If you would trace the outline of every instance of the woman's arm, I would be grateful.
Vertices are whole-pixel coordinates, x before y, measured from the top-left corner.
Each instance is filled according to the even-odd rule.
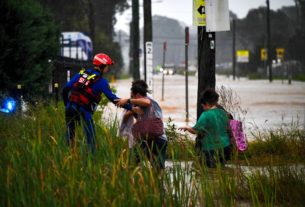
[[[132,112],[136,114],[143,115],[144,113],[144,112],[141,108],[137,106],[133,106],[132,108]]]
[[[118,101],[116,105],[120,107],[121,107],[127,104],[127,103],[131,103],[129,104],[140,106],[147,107],[151,105],[151,100],[147,98],[139,98],[135,99],[131,98],[129,99],[125,99],[121,98],[123,99],[118,99]]]
[[[177,129],[184,131],[187,131],[193,134],[198,134],[198,132],[194,129],[191,127],[181,127]]]
[[[133,115],[133,112],[128,110],[128,111],[125,112],[123,116],[123,123],[128,122],[126,121],[130,118],[129,117]]]
[[[123,116],[123,123],[126,122],[127,122],[127,121],[131,115],[132,116],[133,116],[137,114],[142,115],[144,114],[144,112],[140,107],[134,106],[131,108],[131,110],[126,111]]]

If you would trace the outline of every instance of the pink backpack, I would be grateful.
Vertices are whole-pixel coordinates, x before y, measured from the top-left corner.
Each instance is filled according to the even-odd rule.
[[[247,139],[245,133],[243,131],[242,122],[237,120],[230,120],[230,126],[231,128],[234,141],[235,141],[236,147],[238,150],[238,151],[242,152],[246,150],[248,146]]]

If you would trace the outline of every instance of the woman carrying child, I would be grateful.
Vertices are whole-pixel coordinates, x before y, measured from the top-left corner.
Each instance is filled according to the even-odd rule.
[[[145,81],[141,80],[137,80],[132,83],[131,92],[131,98],[124,99],[120,99],[117,104],[117,106],[123,106],[128,103],[132,104],[134,106],[132,110],[133,114],[128,114],[135,116],[137,120],[133,127],[133,138],[138,142],[140,146],[144,153],[150,161],[153,167],[160,169],[165,169],[165,163],[167,144],[167,139],[164,128],[162,120],[162,111],[160,107],[157,102],[148,96],[148,86]],[[152,120],[154,118],[158,119],[160,124],[158,131],[158,135],[152,138],[145,135],[140,137],[138,133],[134,133],[139,127],[135,127],[138,123],[142,123],[147,122],[149,125],[148,120]],[[143,124],[143,130],[145,131],[146,128]],[[147,135],[149,134],[147,131]],[[136,161],[139,162],[139,160]]]

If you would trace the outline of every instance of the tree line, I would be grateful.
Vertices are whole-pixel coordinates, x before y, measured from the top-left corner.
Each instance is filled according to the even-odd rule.
[[[0,74],[2,78],[0,82],[1,93],[16,94],[17,85],[22,85],[22,90],[25,96],[47,95],[47,89],[52,77],[52,73],[51,62],[57,57],[59,50],[59,42],[60,32],[65,31],[80,31],[90,36],[93,41],[94,52],[102,51],[109,54],[116,62],[117,69],[121,68],[123,63],[119,45],[113,41],[114,31],[113,27],[116,21],[115,16],[116,12],[121,12],[128,8],[127,0],[67,0],[63,1],[57,0],[2,0],[0,3],[0,45],[1,49],[0,58]]]
[[[284,48],[284,61],[289,61],[294,60],[298,61],[302,64],[303,72],[305,71],[305,59],[304,55],[299,55],[305,53],[305,0],[297,0],[299,3],[294,6],[284,7],[276,11],[270,10],[271,28],[271,60],[277,60],[276,48]],[[256,72],[258,67],[263,67],[264,62],[261,59],[261,49],[266,47],[267,42],[266,31],[266,7],[259,7],[261,8],[250,10],[245,18],[236,20],[236,32],[238,36],[238,40],[240,41],[240,49],[248,49],[251,51],[249,68],[247,72]]]

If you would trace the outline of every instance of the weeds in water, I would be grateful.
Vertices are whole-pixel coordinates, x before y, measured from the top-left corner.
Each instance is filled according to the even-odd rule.
[[[247,113],[247,110],[243,109],[241,106],[241,101],[239,96],[231,89],[224,86],[219,86],[221,87],[216,88],[216,90],[219,95],[219,104],[236,119],[244,122],[245,117]]]
[[[128,143],[124,140],[117,136],[117,120],[106,123],[98,119],[100,114],[96,114],[97,148],[94,156],[87,152],[86,142],[81,127],[77,128],[76,135],[76,149],[70,149],[65,143],[65,131],[64,114],[62,108],[56,109],[51,106],[37,106],[35,110],[31,110],[22,116],[17,115],[9,116],[0,116],[0,167],[0,206],[7,206],[237,206],[241,203],[248,205],[261,206],[271,206],[276,205],[297,206],[302,204],[305,186],[304,175],[304,165],[289,166],[285,165],[278,167],[271,164],[260,171],[254,170],[244,171],[239,164],[224,168],[209,169],[202,165],[193,148],[194,143],[184,138],[174,138],[169,141],[168,155],[170,159],[165,170],[161,172],[149,167],[148,160],[140,154],[141,163],[137,166],[132,160],[132,155],[128,149]],[[274,132],[266,135],[259,145],[250,146],[248,154],[244,154],[250,164],[253,158],[261,153],[267,153],[270,145],[277,145],[270,153],[277,154],[282,159],[280,152],[283,153],[283,149],[287,149],[287,154],[295,150],[291,158],[298,160],[303,159],[304,152],[300,144],[304,142],[304,134],[295,131],[290,133],[279,134]],[[282,136],[286,136],[285,140]]]
[[[291,163],[300,163],[304,164],[305,156],[305,131],[296,126],[293,124],[289,127],[282,127],[278,129],[266,131],[265,133],[259,132],[260,133],[253,132],[254,142],[253,140],[249,146],[249,149],[246,155],[251,160],[251,164],[255,165],[259,165],[268,164],[275,165]]]

